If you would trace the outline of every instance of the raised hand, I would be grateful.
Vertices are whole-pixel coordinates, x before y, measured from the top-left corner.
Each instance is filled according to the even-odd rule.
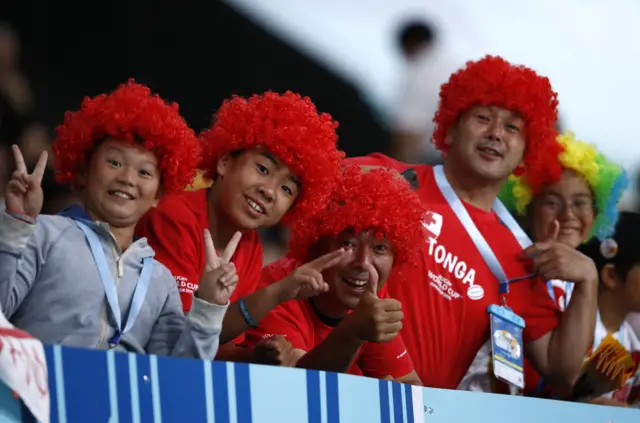
[[[254,351],[254,356],[252,362],[260,364],[279,365],[277,366],[294,367],[297,361],[297,357],[294,352],[291,344],[283,335],[276,335],[269,338],[260,340],[256,345]]]
[[[291,274],[276,283],[278,290],[278,298],[280,303],[295,299],[305,299],[328,291],[329,287],[323,278],[322,272],[340,263],[351,252],[341,248],[324,255],[295,269]]]
[[[341,324],[346,326],[353,335],[362,341],[373,342],[387,342],[393,340],[398,334],[402,327],[402,320],[404,315],[401,309],[401,303],[394,299],[379,299],[377,294],[379,277],[377,272],[374,267],[369,264],[367,268],[369,275],[369,283],[358,304],[354,311],[348,315]]]
[[[544,241],[532,244],[531,246],[524,250],[524,256],[530,259],[534,269],[542,279],[546,281],[556,279],[577,283],[589,282],[594,283],[598,281],[598,274],[595,265],[591,259],[575,249],[557,241],[560,225],[555,220]]]
[[[7,186],[5,194],[5,203],[7,211],[24,214],[35,217],[40,213],[43,203],[43,193],[41,185],[47,162],[48,155],[46,151],[42,152],[32,173],[29,174],[23,157],[18,145],[13,145],[12,148],[16,168]]]
[[[205,229],[204,234],[206,265],[200,280],[200,284],[196,293],[197,297],[212,304],[224,305],[228,303],[230,297],[234,291],[239,279],[237,274],[235,265],[230,261],[241,239],[241,232],[236,232],[232,237],[224,251],[222,256],[218,256],[209,230]]]

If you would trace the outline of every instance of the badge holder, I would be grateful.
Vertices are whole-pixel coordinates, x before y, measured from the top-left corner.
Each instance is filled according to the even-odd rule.
[[[525,322],[523,318],[514,313],[511,309],[506,306],[490,305],[487,310],[490,316],[492,358],[493,372],[498,379],[522,389],[524,388],[524,377],[523,366],[524,362],[523,339],[523,330],[525,326]]]

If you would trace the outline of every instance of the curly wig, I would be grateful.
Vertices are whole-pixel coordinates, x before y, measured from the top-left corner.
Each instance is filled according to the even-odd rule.
[[[574,171],[585,179],[593,194],[597,212],[589,238],[595,236],[601,240],[613,234],[618,217],[618,203],[630,182],[627,174],[622,167],[608,160],[597,150],[595,146],[576,139],[573,133],[567,132],[557,137],[557,142],[562,145],[564,151],[559,156],[559,160],[563,168]],[[511,175],[498,196],[509,210],[523,216],[534,197],[528,183],[528,175],[518,176]]]
[[[414,264],[421,250],[419,246],[424,242],[424,231],[421,223],[425,210],[418,197],[404,180],[398,177],[396,172],[385,169],[375,169],[364,173],[357,164],[345,167],[341,178],[324,209],[315,216],[300,219],[292,223],[289,256],[302,261],[308,260],[311,248],[322,238],[333,238],[349,228],[358,233],[365,230],[373,230],[376,236],[386,238],[392,243],[395,253],[394,266],[409,263]]]
[[[514,111],[520,114],[526,122],[525,131],[527,143],[524,159],[524,165],[515,170],[515,175],[522,175],[526,169],[534,193],[549,180],[558,179],[562,171],[556,159],[560,151],[560,146],[554,141],[557,134],[555,127],[558,118],[557,105],[558,107],[557,93],[553,91],[549,79],[524,66],[512,64],[498,56],[486,56],[480,60],[468,62],[465,67],[452,74],[449,80],[441,86],[439,108],[434,117],[435,129],[433,136],[433,141],[436,147],[446,155],[449,147],[445,141],[448,130],[466,110],[478,105],[485,106],[491,105]]]
[[[109,94],[102,94],[93,98],[85,97],[79,111],[65,113],[64,123],[56,128],[57,137],[53,145],[57,178],[60,183],[69,183],[78,188],[78,175],[99,143],[107,137],[111,137],[133,143],[139,142],[157,157],[163,193],[169,194],[181,191],[195,178],[198,161],[198,149],[197,138],[179,113],[177,104],[168,104],[157,95],[152,95],[150,89],[132,79]]]
[[[295,204],[284,217],[283,222],[289,223],[302,216],[309,216],[322,208],[340,174],[341,161],[345,154],[337,150],[337,124],[328,113],[319,113],[310,99],[288,91],[282,95],[268,91],[262,95],[254,95],[247,99],[236,96],[224,102],[216,114],[211,128],[203,132],[199,137],[202,154],[201,169],[204,169],[204,178],[209,181],[215,178],[218,161],[223,154],[250,148],[263,148],[278,157],[301,180],[301,189]]]

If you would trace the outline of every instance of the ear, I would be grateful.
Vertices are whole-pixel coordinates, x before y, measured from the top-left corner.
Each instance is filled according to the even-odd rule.
[[[455,138],[455,134],[457,127],[457,122],[453,124],[448,128],[448,129],[445,136],[445,140],[444,140],[446,145],[451,146]]]
[[[607,263],[602,269],[600,273],[600,279],[601,283],[609,289],[615,289],[617,285],[621,282],[614,265],[611,263]]]
[[[223,177],[227,174],[233,163],[233,159],[230,153],[224,153],[219,159],[217,163],[216,169],[216,173],[221,176]]]

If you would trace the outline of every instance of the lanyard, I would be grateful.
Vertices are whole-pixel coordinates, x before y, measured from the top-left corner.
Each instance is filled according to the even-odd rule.
[[[529,275],[509,280],[493,251],[474,223],[468,212],[446,178],[443,167],[440,165],[434,167],[434,172],[436,183],[447,202],[469,235],[478,251],[486,264],[499,282],[500,284],[500,293],[504,294],[509,292],[509,283],[531,278],[534,275]],[[502,203],[497,198],[492,207],[494,211],[516,238],[523,250],[533,244],[524,231],[520,227]]]
[[[153,260],[149,257],[143,259],[143,267],[137,284],[135,288],[128,315],[126,318],[126,325],[122,327],[122,317],[117,295],[116,286],[109,268],[106,257],[99,239],[95,232],[87,225],[79,220],[76,220],[77,225],[85,234],[95,260],[105,292],[108,304],[117,326],[115,333],[109,341],[109,347],[113,348],[119,344],[121,336],[131,329],[143,304],[150,283],[153,265]]]

